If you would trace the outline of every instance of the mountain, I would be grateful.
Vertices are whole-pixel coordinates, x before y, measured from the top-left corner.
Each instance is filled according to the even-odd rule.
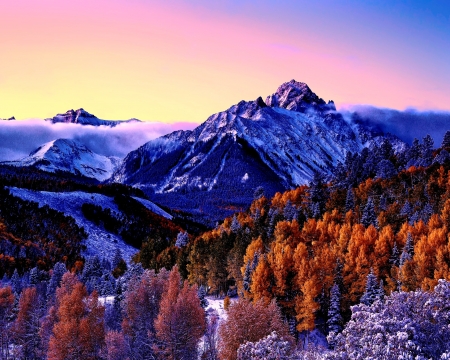
[[[9,118],[0,118],[0,121],[12,121],[16,120],[14,116],[13,116]]]
[[[84,145],[73,140],[65,139],[59,139],[47,143],[41,146],[24,159],[15,161],[4,162],[1,164],[18,166],[22,167],[31,166],[49,172],[53,172],[62,171],[84,176],[102,181],[109,178],[120,161],[118,157],[108,157],[94,153]]]
[[[82,108],[76,110],[69,110],[63,114],[58,114],[52,118],[44,119],[47,121],[54,123],[73,123],[85,125],[99,126],[101,125],[113,127],[121,123],[138,122],[141,121],[137,119],[121,120],[106,120],[98,119],[96,116],[89,113]]]
[[[137,186],[150,193],[154,193],[158,201],[169,206],[178,206],[183,209],[194,208],[201,212],[215,211],[206,205],[213,197],[217,207],[247,207],[256,187],[263,186],[267,195],[310,182],[316,170],[330,174],[336,164],[344,159],[348,152],[357,152],[372,142],[380,142],[385,134],[375,132],[361,124],[349,123],[338,113],[332,101],[327,103],[316,95],[306,84],[293,80],[281,85],[275,93],[267,97],[265,101],[260,97],[254,101],[242,101],[226,110],[213,115],[193,131],[177,131],[149,142],[127,155],[110,180]],[[400,146],[402,141],[392,137]],[[208,192],[208,196],[200,195]]]

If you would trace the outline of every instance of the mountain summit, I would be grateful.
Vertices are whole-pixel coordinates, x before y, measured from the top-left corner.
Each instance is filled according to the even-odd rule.
[[[324,110],[336,110],[332,101],[328,102],[328,107],[323,99],[318,97],[309,87],[306,83],[299,82],[292,80],[281,85],[274,94],[268,96],[265,102],[269,107],[278,107],[293,111],[303,112],[312,106]]]
[[[47,121],[54,123],[72,123],[86,125],[98,126],[102,125],[109,126],[113,127],[121,123],[134,122],[140,122],[136,119],[124,120],[103,120],[96,117],[95,115],[91,114],[82,108],[76,110],[69,110],[62,114],[58,114],[52,118],[44,119]]]
[[[280,86],[265,102],[260,98],[254,101],[242,101],[226,110],[210,116],[205,122],[192,131],[177,131],[149,142],[127,155],[110,180],[138,186],[155,195],[162,204],[191,210],[198,207],[200,212],[206,209],[205,201],[214,198],[219,202],[245,207],[251,202],[254,189],[263,185],[267,195],[310,182],[316,171],[330,173],[339,161],[343,162],[347,153],[360,151],[367,141],[376,141],[377,135],[373,134],[368,138],[366,128],[364,140],[360,134],[360,128],[353,128],[335,109],[333,102],[327,103],[312,92],[306,84],[293,80]],[[208,196],[200,195],[205,191],[209,192]],[[180,204],[180,196],[185,198]]]

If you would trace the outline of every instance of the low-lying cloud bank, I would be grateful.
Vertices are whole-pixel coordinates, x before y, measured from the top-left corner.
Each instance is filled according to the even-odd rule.
[[[115,127],[101,126],[92,126],[68,123],[60,123],[54,124],[38,119],[19,121],[0,121],[0,161],[18,160],[26,156],[44,143],[61,138],[76,140],[82,143],[96,153],[107,156],[116,156],[123,157],[128,153],[149,141],[177,130],[190,130],[199,125],[194,123],[180,122],[170,124],[157,122],[126,123],[120,124]]]
[[[413,109],[408,109],[403,111],[367,106],[358,105],[354,106],[349,106],[339,110],[349,122],[355,119],[354,114],[357,114],[358,120],[373,126],[384,132],[389,132],[397,136],[404,141],[411,144],[414,138],[418,138],[420,140],[428,134],[434,139],[436,147],[440,146],[445,132],[450,129],[450,112],[440,111],[420,111]]]

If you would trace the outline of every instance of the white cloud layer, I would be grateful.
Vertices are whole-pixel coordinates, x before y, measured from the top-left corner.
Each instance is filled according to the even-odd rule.
[[[123,157],[131,151],[136,149],[150,140],[177,130],[190,130],[199,125],[194,123],[180,122],[170,124],[157,122],[126,123],[120,124],[115,127],[99,126],[91,126],[67,123],[60,123],[54,124],[38,119],[19,121],[6,121],[0,120],[0,161],[18,160],[26,156],[44,143],[61,138],[76,140],[82,143],[94,152],[102,155]]]

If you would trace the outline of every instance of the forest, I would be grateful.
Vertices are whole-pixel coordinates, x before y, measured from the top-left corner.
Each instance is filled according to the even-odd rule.
[[[344,163],[338,165],[330,178],[317,172],[309,184],[267,198],[262,187],[256,189],[250,209],[227,218],[213,229],[188,233],[185,227],[156,216],[135,205],[130,196],[116,194],[115,201],[127,216],[120,217],[108,210],[86,204],[83,214],[141,249],[128,266],[117,252],[112,262],[97,257],[83,258],[81,254],[84,234],[69,218],[33,203],[21,202],[4,190],[0,194],[1,238],[0,261],[2,278],[0,292],[0,358],[37,359],[367,359],[450,359],[450,241],[450,131],[439,148],[429,136],[404,149],[396,150],[388,140],[365,149],[359,154],[348,154]],[[223,303],[227,316],[221,319],[205,311],[208,301],[205,296],[225,298]],[[18,226],[18,216],[27,218],[28,229]]]

